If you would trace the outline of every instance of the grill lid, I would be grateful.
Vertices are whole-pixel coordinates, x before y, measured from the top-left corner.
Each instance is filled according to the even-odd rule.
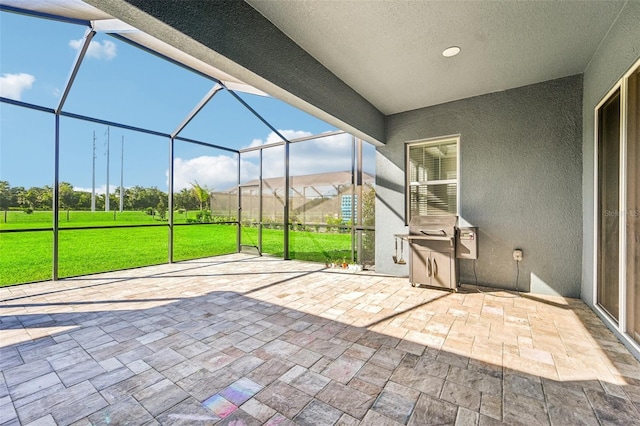
[[[455,234],[455,227],[457,220],[457,216],[419,216],[411,219],[409,226],[409,235],[442,237],[453,237]]]

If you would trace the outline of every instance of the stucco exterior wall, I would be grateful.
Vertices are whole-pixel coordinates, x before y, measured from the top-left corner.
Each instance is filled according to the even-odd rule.
[[[576,297],[580,296],[582,248],[582,76],[578,75],[389,116],[387,120],[387,145],[377,149],[376,271],[398,275],[408,275],[408,266],[394,265],[392,258],[394,248],[393,233],[405,233],[405,142],[456,134],[460,134],[459,211],[462,220],[479,227],[479,258],[476,264],[478,283],[497,287],[514,289],[516,285],[516,265],[512,257],[513,248],[524,250],[524,259],[520,264],[518,290]],[[461,260],[460,278],[463,283],[474,283],[472,260]]]
[[[628,2],[616,22],[598,48],[584,74],[583,121],[583,208],[584,212],[583,227],[584,238],[583,257],[582,298],[588,304],[593,305],[594,277],[594,133],[595,107],[638,59],[640,54],[640,2]]]
[[[594,139],[595,107],[640,57],[640,2],[629,1],[597,50],[584,73],[583,120],[583,220],[583,235],[584,241],[582,255],[583,260],[581,297],[589,306],[593,307],[595,303],[594,294],[595,285],[594,280],[594,223],[595,219],[594,210],[595,197],[594,192],[594,152],[595,148]],[[636,357],[640,360],[640,351],[621,335],[604,316],[600,311],[594,308],[596,312]]]

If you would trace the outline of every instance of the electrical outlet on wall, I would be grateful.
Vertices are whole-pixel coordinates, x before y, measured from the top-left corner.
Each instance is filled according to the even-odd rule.
[[[513,259],[518,262],[522,261],[523,257],[523,251],[520,249],[514,249],[513,254]]]

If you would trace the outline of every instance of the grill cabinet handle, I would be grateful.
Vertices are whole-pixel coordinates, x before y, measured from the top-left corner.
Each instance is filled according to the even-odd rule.
[[[427,265],[428,273],[428,277],[431,277],[432,275],[432,270],[431,263],[430,259],[427,259]]]
[[[438,268],[437,263],[435,257],[433,260],[433,264],[434,270],[433,275],[436,276],[438,275]]]

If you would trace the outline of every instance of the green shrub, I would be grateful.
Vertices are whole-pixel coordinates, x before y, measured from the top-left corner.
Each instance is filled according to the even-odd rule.
[[[343,230],[339,227],[343,225],[343,221],[342,218],[338,217],[334,217],[327,215],[326,220],[327,225],[330,225],[327,229],[328,232],[339,233]]]
[[[201,223],[210,223],[211,221],[211,212],[208,210],[201,210],[196,213],[196,220]]]
[[[211,218],[211,222],[214,223],[221,223],[232,222],[236,220],[235,217],[225,216],[212,216]]]
[[[158,215],[159,215],[161,220],[165,220],[166,216],[167,209],[163,198],[160,198],[160,199],[156,208],[157,210]]]

